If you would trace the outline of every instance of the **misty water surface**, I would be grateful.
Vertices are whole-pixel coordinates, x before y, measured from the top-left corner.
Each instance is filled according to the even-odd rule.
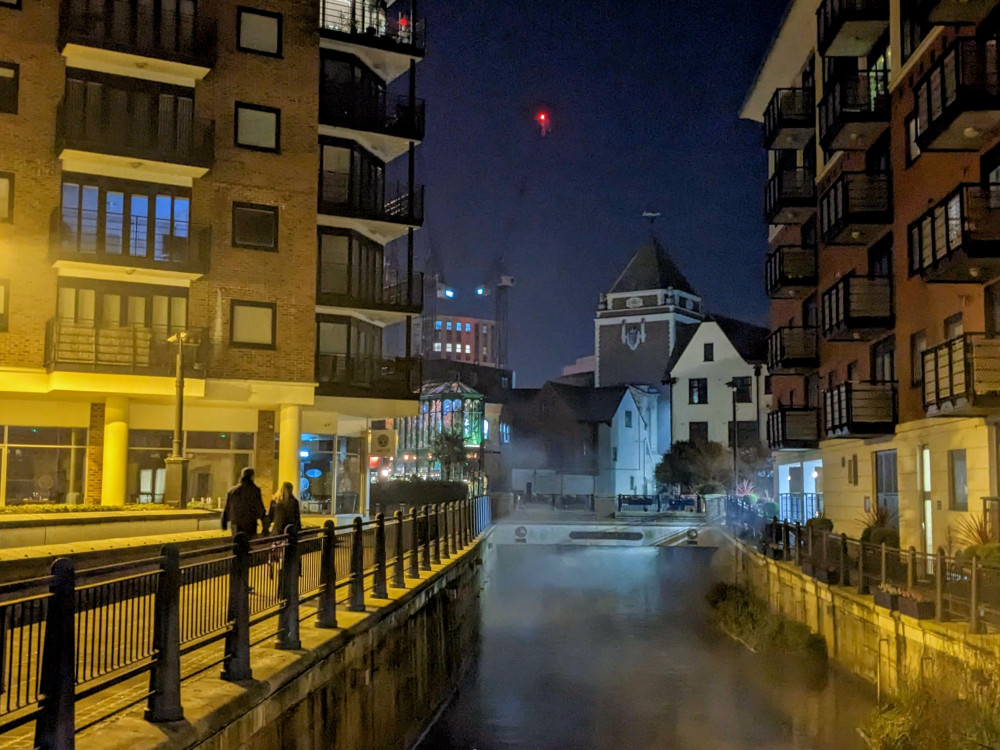
[[[851,750],[863,747],[854,729],[871,709],[873,697],[867,688],[840,675],[817,676],[789,670],[753,654],[716,632],[708,621],[702,594],[709,581],[705,551],[686,549],[524,546],[498,546],[497,562],[484,595],[482,641],[477,665],[421,746],[421,750],[647,750],[723,750],[751,748],[774,750]]]

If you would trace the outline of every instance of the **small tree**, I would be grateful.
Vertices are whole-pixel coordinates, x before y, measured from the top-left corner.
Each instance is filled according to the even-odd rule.
[[[655,479],[662,484],[680,484],[684,492],[694,492],[703,494],[723,491],[731,484],[732,476],[731,458],[728,450],[721,444],[709,441],[679,441],[665,454],[655,470]]]
[[[464,435],[461,429],[453,430],[445,430],[433,436],[431,442],[431,452],[441,465],[443,479],[454,480],[460,472],[455,471],[465,463],[465,444]]]

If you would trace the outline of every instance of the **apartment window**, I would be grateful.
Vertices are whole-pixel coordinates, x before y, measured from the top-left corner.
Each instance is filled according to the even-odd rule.
[[[689,404],[704,404],[708,403],[708,387],[706,378],[691,378],[689,381]]]
[[[14,180],[14,174],[0,172],[0,223],[9,223],[13,221]]]
[[[949,341],[963,335],[964,329],[962,315],[960,312],[948,317],[944,322],[944,330],[945,340]]]
[[[435,330],[441,330],[442,328],[442,321],[438,320],[436,320],[434,326]]]
[[[471,332],[471,325],[470,323],[466,323],[465,326],[465,332]]]
[[[772,395],[772,380],[771,376],[765,376],[764,381],[764,391],[765,395]]]
[[[0,332],[6,332],[9,327],[9,292],[10,284],[9,280],[0,279]]]
[[[465,353],[467,354],[471,354],[471,345],[467,344],[465,346]]]
[[[276,305],[272,303],[255,302],[238,300],[231,300],[230,329],[230,344],[250,348],[275,349],[276,344]]]
[[[452,343],[447,343],[445,348],[446,352],[451,352],[453,351],[453,347]]]
[[[17,114],[18,107],[19,65],[0,61],[0,114]]]
[[[704,362],[710,362],[714,361],[714,343],[704,343]]]
[[[8,7],[14,9],[21,9],[21,0],[0,0],[0,7]]]
[[[922,384],[923,380],[923,353],[927,347],[926,334],[924,330],[911,335],[911,344],[910,348],[911,354],[911,379],[912,385],[916,386]]]
[[[752,403],[753,399],[752,390],[752,378],[748,376],[733,377],[735,397],[736,403]]]
[[[756,421],[750,420],[742,420],[737,422],[737,432],[738,444],[741,446],[751,446],[759,440],[758,425]],[[727,425],[728,433],[728,444],[733,446],[733,422],[729,421]]]
[[[617,447],[613,447],[612,450],[612,461],[616,463],[618,456],[618,451]]]
[[[485,335],[487,332],[487,327],[488,326],[484,325],[482,327],[482,333]]]
[[[625,428],[632,428],[632,423],[633,421],[632,416],[632,411],[626,409],[625,416]]]
[[[967,465],[966,458],[966,451],[962,449],[948,451],[950,490],[950,510],[968,511]]]
[[[700,442],[704,443],[708,442],[708,422],[691,422],[689,425],[689,440],[693,442]]]
[[[281,14],[243,7],[238,7],[237,12],[237,48],[242,51],[280,57],[282,52],[282,31],[283,19]]]
[[[907,165],[912,164],[921,155],[921,151],[917,141],[917,120],[911,116],[905,120],[906,131],[906,153]]]
[[[433,351],[438,352],[442,351],[442,346],[441,342],[434,342],[433,347]]]
[[[447,331],[451,331],[452,329],[452,322],[450,321],[446,321],[445,327]]]
[[[235,145],[249,149],[272,152],[280,152],[280,109],[239,102],[235,103]]]
[[[234,247],[251,249],[276,251],[278,247],[277,231],[278,227],[278,207],[234,202],[232,213],[232,243]]]

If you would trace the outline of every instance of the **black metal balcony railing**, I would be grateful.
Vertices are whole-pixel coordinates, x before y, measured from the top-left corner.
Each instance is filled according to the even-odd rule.
[[[806,146],[815,132],[814,90],[805,88],[783,88],[775,90],[764,114],[764,147],[800,150]]]
[[[166,4],[154,7],[153,3],[144,4],[119,0],[97,5],[79,0],[63,0],[61,5],[59,38],[61,50],[67,43],[104,49],[142,57],[159,59],[209,68],[215,65],[217,53],[217,32],[215,20],[197,13],[191,14],[169,9]]]
[[[774,173],[767,182],[765,197],[765,219],[770,224],[800,224],[805,222],[816,206],[815,171],[811,168],[799,167],[801,168],[782,169]]]
[[[52,212],[50,226],[50,261],[55,262],[61,260],[86,262],[137,268],[155,268],[194,273],[205,273],[209,270],[211,253],[211,227],[179,221],[161,221],[132,216],[126,221],[120,215],[117,222],[111,217],[98,211],[57,208]]]
[[[782,326],[772,332],[768,339],[768,369],[773,374],[798,374],[815,370],[819,365],[818,332],[817,327],[804,327]]]
[[[817,261],[817,252],[815,246],[804,246],[782,245],[770,252],[766,260],[765,271],[766,290],[769,297],[791,299],[807,296],[818,282]]]
[[[804,450],[817,448],[819,443],[819,409],[814,407],[791,407],[779,405],[778,409],[768,413],[767,429],[769,446],[773,450]]]
[[[81,104],[73,107],[64,100],[57,109],[57,152],[68,149],[206,168],[210,168],[214,161],[214,121],[195,118],[175,121],[170,127],[158,127],[152,121],[148,127],[135,127],[128,122],[119,121],[108,116],[88,117]]]
[[[425,49],[426,27],[425,19],[414,17],[412,13],[387,11],[371,0],[321,0],[319,24],[321,34],[332,37],[341,37],[352,43],[415,55],[422,55]]]
[[[97,325],[93,322],[81,322],[51,319],[46,324],[46,364],[48,369],[66,369],[80,371],[124,372],[166,376],[174,374],[176,345],[167,340],[173,332],[165,328],[127,325],[115,326]],[[199,329],[187,329],[190,337],[186,359],[187,372],[193,377],[206,377],[209,347],[206,331]]]
[[[779,518],[790,523],[798,522],[803,525],[810,520],[819,516],[823,511],[823,493],[784,493],[778,495]]]
[[[918,6],[918,12],[929,25],[978,25],[988,17],[993,10],[1000,6],[1000,0],[921,0],[915,4]]]
[[[909,270],[911,276],[921,274],[926,281],[967,282],[986,283],[1000,276],[1000,185],[963,184],[909,226]]]
[[[351,217],[416,226],[422,225],[424,212],[424,186],[414,186],[411,192],[403,183],[397,183],[394,197],[383,202],[374,199],[354,197],[350,195],[349,188],[350,180],[349,175],[338,172],[322,171],[320,175],[319,204],[318,210],[320,214]]]
[[[405,358],[387,359],[318,353],[316,357],[316,376],[319,395],[414,400],[419,398],[421,382],[421,368],[419,359]]]
[[[979,333],[969,333],[927,350],[923,354],[923,404],[929,416],[967,416],[985,413],[989,409],[1000,407],[1000,338],[992,337]]]
[[[880,276],[859,276],[852,271],[842,277],[822,294],[822,332],[825,339],[846,341],[865,340],[875,337],[895,326],[892,279]]]
[[[416,99],[412,104],[408,96],[399,96],[392,105],[387,107],[381,98],[369,107],[358,106],[356,98],[333,95],[329,92],[321,92],[320,119],[321,124],[389,135],[407,139],[420,140],[424,137],[425,127],[425,103],[423,99]]]
[[[824,392],[824,430],[826,438],[875,436],[893,434],[897,420],[897,385],[893,382],[846,382]]]
[[[423,273],[414,273],[412,285],[405,279],[392,282],[376,289],[340,292],[330,289],[324,282],[321,270],[317,292],[317,305],[419,313],[423,306]]]
[[[1000,63],[996,40],[985,40],[973,38],[960,38],[930,67],[914,88],[915,109],[913,115],[917,144],[921,150],[978,150],[1000,122],[1000,78],[997,73]]]
[[[836,79],[828,83],[826,92],[818,107],[820,145],[827,150],[866,150],[889,124],[890,98],[888,88],[888,72],[884,70],[858,72],[849,76]]]
[[[841,245],[857,244],[869,245],[887,231],[892,221],[891,181],[888,175],[859,172],[844,172],[822,194],[819,201],[820,227],[822,239],[826,244]]]
[[[817,10],[818,44],[819,54],[825,56],[836,56],[859,57],[865,56],[889,25],[889,0],[823,0]]]

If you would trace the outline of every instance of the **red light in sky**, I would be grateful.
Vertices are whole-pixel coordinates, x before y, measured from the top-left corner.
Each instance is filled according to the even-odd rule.
[[[541,130],[541,135],[544,136],[548,134],[550,130],[550,121],[547,112],[543,111],[539,111],[536,115],[536,120],[540,126]]]

